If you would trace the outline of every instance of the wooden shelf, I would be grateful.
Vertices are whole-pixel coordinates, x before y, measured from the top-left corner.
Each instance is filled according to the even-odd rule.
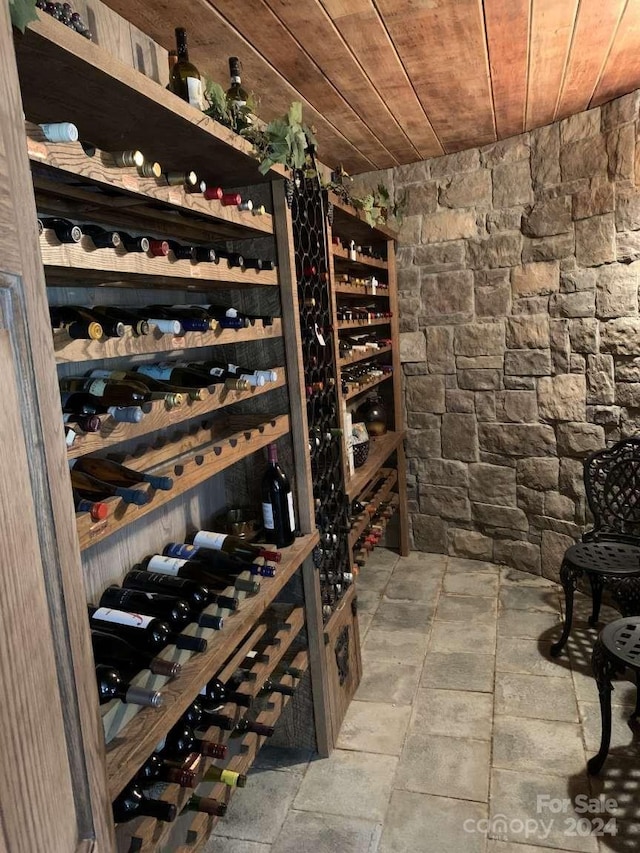
[[[334,259],[345,262],[350,266],[364,267],[376,269],[388,270],[388,262],[376,259],[360,253],[356,253],[356,261],[350,259],[348,249],[343,248],[333,245],[332,252]]]
[[[282,168],[273,169],[264,177],[260,173],[249,142],[193,107],[132,67],[121,62],[95,43],[87,40],[44,13],[37,22],[30,23],[24,35],[16,35],[15,48],[25,114],[28,120],[37,123],[70,121],[77,125],[81,139],[87,139],[106,152],[138,148],[150,159],[157,160],[165,168],[173,170],[193,170],[208,183],[235,186],[255,184],[285,173]],[[56,84],[46,86],[43,75]]]
[[[197,418],[203,418],[238,402],[256,398],[273,390],[286,386],[286,379],[284,367],[277,367],[279,379],[260,387],[254,387],[244,391],[227,390],[222,385],[202,401],[187,400],[182,406],[168,410],[163,400],[151,403],[150,410],[139,423],[127,423],[117,422],[110,415],[101,416],[102,428],[98,433],[79,433],[67,451],[68,458],[74,458],[98,451],[130,439],[138,438],[156,431],[169,429],[178,424]],[[73,428],[73,421],[68,424]]]
[[[210,439],[204,444],[201,437],[204,432],[175,441],[169,441],[156,449],[152,448],[137,457],[125,457],[126,464],[139,470],[150,470],[161,476],[172,476],[175,481],[171,491],[155,491],[147,486],[142,486],[151,496],[150,502],[140,506],[125,503],[119,498],[109,498],[104,501],[109,507],[109,517],[94,523],[88,513],[81,513],[76,516],[79,541],[81,550],[88,549],[127,526],[172,501],[189,490],[281,437],[289,432],[289,415],[277,415],[270,420],[268,415],[256,416],[230,416],[221,422],[216,422],[209,431]],[[252,423],[244,427],[243,422]]]
[[[30,160],[64,175],[66,180],[73,178],[73,183],[56,180],[50,189],[58,195],[77,199],[80,181],[91,189],[102,188],[109,194],[92,192],[89,199],[90,209],[86,214],[89,219],[100,218],[99,208],[103,207],[118,217],[120,211],[129,211],[124,202],[127,196],[139,222],[147,215],[158,216],[158,211],[144,205],[163,206],[175,216],[178,211],[188,211],[202,220],[201,227],[213,228],[224,239],[238,239],[258,237],[273,233],[273,217],[268,214],[254,216],[251,212],[240,211],[236,206],[224,206],[217,200],[208,201],[200,194],[187,193],[182,186],[166,186],[153,179],[141,177],[135,168],[120,168],[109,164],[109,155],[97,149],[94,156],[88,157],[80,143],[52,143],[45,141],[39,126],[26,122],[27,147]],[[82,216],[82,206],[80,202],[76,216]],[[113,190],[122,194],[114,197]]]
[[[334,217],[332,229],[337,234],[366,244],[370,241],[385,241],[391,239],[397,239],[397,232],[385,225],[370,226],[366,221],[362,212],[352,206],[347,204],[334,193],[330,192],[327,197],[334,207]]]
[[[391,319],[389,318],[378,318],[380,319],[364,320],[352,320],[350,321],[338,320],[336,325],[338,331],[358,329],[365,329],[371,326],[379,326],[390,325]]]
[[[141,277],[153,279],[152,286],[157,287],[164,282],[177,283],[183,289],[191,289],[190,284],[204,284],[207,290],[214,284],[219,284],[227,288],[254,286],[278,286],[278,270],[263,271],[230,269],[223,260],[219,264],[205,263],[193,263],[188,260],[178,260],[167,257],[151,257],[144,253],[124,253],[111,249],[89,249],[79,244],[61,244],[49,229],[40,236],[40,246],[47,282],[63,279],[66,284],[71,277],[74,281],[101,283],[131,281],[135,287],[141,287]]]
[[[357,397],[362,394],[367,392],[384,382],[392,378],[393,374],[389,373],[374,380],[359,388],[357,388],[347,393],[342,395],[343,400],[347,401]]]
[[[176,353],[192,349],[265,340],[269,338],[280,338],[282,334],[281,318],[275,317],[270,325],[264,325],[261,320],[256,320],[254,325],[243,329],[217,329],[207,333],[189,332],[179,336],[158,333],[154,326],[149,335],[135,336],[128,328],[122,338],[105,338],[101,340],[73,340],[62,330],[53,332],[55,356],[57,364],[83,362],[140,355]]]
[[[342,368],[354,363],[371,358],[375,358],[382,354],[392,352],[392,346],[386,346],[381,348],[368,350],[365,352],[359,352],[352,356],[345,358],[339,359],[339,367]]]
[[[378,476],[385,476],[385,481],[373,495],[363,497],[363,501],[370,505],[373,504],[376,508],[390,494],[393,487],[397,481],[397,473],[396,469],[387,469],[381,468],[378,472]],[[371,515],[367,510],[353,522],[349,536],[349,545],[352,549],[360,536],[371,522]]]
[[[352,285],[344,283],[338,283],[333,287],[335,294],[340,295],[357,297],[382,298],[388,298],[389,294],[388,288],[375,287],[375,291],[370,285]]]
[[[204,653],[191,656],[184,660],[189,653],[172,648],[171,659],[183,661],[180,677],[165,683],[165,679],[148,673],[149,679],[145,684],[153,684],[155,679],[160,679],[164,701],[162,710],[141,709],[128,722],[126,728],[107,745],[107,774],[111,799],[115,798],[131,778],[169,728],[177,721],[198,694],[204,683],[211,678],[222,668],[229,657],[317,544],[319,535],[315,532],[296,539],[293,545],[282,550],[282,562],[278,565],[276,577],[262,580],[260,591],[255,595],[244,599],[239,609],[227,617],[223,631],[192,627],[192,633],[208,638],[208,648]]]
[[[359,495],[385,461],[396,449],[402,442],[404,438],[404,432],[388,432],[379,438],[370,438],[370,448],[368,457],[364,465],[357,469],[347,482],[346,489],[348,497],[352,500]]]

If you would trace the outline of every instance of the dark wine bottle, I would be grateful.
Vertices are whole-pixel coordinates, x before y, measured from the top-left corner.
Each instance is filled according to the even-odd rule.
[[[122,611],[109,608],[99,608],[88,605],[91,628],[115,634],[137,647],[153,653],[159,652],[170,643],[174,643],[178,648],[201,652],[206,650],[206,640],[188,635],[173,633],[168,625],[159,619],[141,614]]]
[[[275,730],[273,727],[254,721],[250,720],[245,717],[236,722],[231,717],[213,712],[209,713],[205,712],[205,717],[210,724],[231,732],[231,737],[238,737],[248,732],[252,732],[264,737],[271,737]]]
[[[135,371],[146,377],[150,377],[177,386],[190,389],[208,389],[214,387],[210,376],[204,371],[199,371],[182,365],[169,362],[163,362],[155,364],[138,365]]]
[[[143,417],[143,410],[138,406],[107,406],[102,398],[88,393],[79,392],[75,393],[69,392],[62,392],[61,399],[63,412],[74,414],[90,414],[95,413],[111,415],[117,422],[139,423]]]
[[[112,807],[115,823],[123,823],[143,815],[153,817],[164,822],[173,822],[177,815],[177,807],[173,804],[149,798],[144,795],[138,784],[132,782],[125,788],[113,802]]]
[[[241,571],[248,571],[253,575],[259,575],[263,577],[274,577],[276,572],[275,568],[267,564],[250,563],[228,555],[220,551],[181,543],[169,543],[163,550],[164,555],[203,564],[216,572],[227,572],[234,576]]]
[[[72,422],[86,433],[91,432],[99,432],[102,425],[100,418],[96,414],[82,413],[75,414],[69,413],[63,413],[63,422],[66,423]]]
[[[136,336],[148,335],[150,331],[149,323],[146,319],[142,319],[137,316],[131,310],[117,306],[92,306],[92,311],[98,318],[105,317],[115,321],[120,321],[123,325],[131,327],[132,333]]]
[[[173,483],[172,478],[158,476],[134,470],[112,460],[99,457],[83,456],[74,461],[74,470],[82,472],[105,482],[115,485],[128,487],[142,483],[148,483],[156,490],[171,490]]]
[[[145,236],[133,236],[123,232],[119,232],[121,242],[120,247],[128,253],[147,253],[150,247],[149,238]]]
[[[238,610],[239,602],[237,598],[221,595],[211,591],[204,586],[188,579],[146,571],[137,571],[131,570],[122,581],[122,586],[127,588],[176,596],[188,602],[191,610],[198,614],[210,604],[215,604],[221,608],[233,611]]]
[[[204,319],[187,310],[176,309],[171,306],[163,305],[147,306],[144,310],[148,312],[153,316],[169,320],[178,320],[184,332],[207,332],[211,330],[211,323],[209,319]]]
[[[119,497],[126,503],[137,505],[145,505],[149,500],[149,496],[141,491],[111,484],[95,478],[82,471],[71,468],[70,473],[72,486],[81,498],[91,501],[100,501],[110,497]]]
[[[128,674],[134,674],[144,669],[148,669],[155,674],[175,678],[181,673],[181,667],[179,663],[155,657],[149,652],[135,647],[124,639],[111,633],[100,630],[91,630],[93,652],[96,662],[108,665]]]
[[[277,547],[285,547],[291,545],[295,539],[295,518],[292,492],[288,478],[278,463],[276,444],[271,443],[268,447],[268,465],[263,475],[261,487],[263,518],[266,536],[273,539]]]
[[[185,805],[183,809],[190,811],[196,811],[208,814],[212,816],[224,816],[227,811],[227,805],[212,798],[200,796],[194,794]]]
[[[82,238],[82,232],[81,228],[70,221],[66,219],[55,217],[42,217],[41,220],[45,230],[53,230],[58,240],[62,243],[79,243]]]
[[[273,693],[279,693],[283,695],[292,696],[295,692],[295,688],[289,685],[284,685],[274,680],[267,679],[260,689],[259,694],[266,695]]]
[[[105,590],[100,599],[100,606],[115,608],[142,613],[160,618],[168,624],[173,631],[181,631],[189,622],[197,621],[201,627],[209,627],[219,631],[223,626],[223,618],[206,614],[200,615],[192,610],[187,601],[174,596],[119,587],[113,584]]]
[[[141,563],[139,567],[155,572],[191,579],[215,589],[222,590],[232,585],[238,590],[253,594],[257,593],[261,587],[259,583],[235,577],[233,574],[215,573],[202,563],[173,558],[162,555],[148,555]]]
[[[57,306],[56,311],[57,316],[61,318],[64,323],[71,324],[76,322],[86,324],[89,329],[91,323],[98,323],[102,329],[103,336],[108,337],[123,337],[125,329],[123,323],[106,318],[101,318],[94,314],[91,308],[72,305]]]
[[[104,664],[98,664],[95,669],[100,704],[104,704],[117,698],[125,703],[136,704],[143,706],[158,708],[163,705],[163,698],[160,692],[132,685],[123,680],[117,670]]]
[[[173,766],[153,752],[135,775],[134,781],[142,787],[150,786],[160,782],[174,783],[186,788],[195,788],[197,783],[197,771],[189,767],[181,766]]]
[[[94,318],[72,319],[70,321],[63,319],[64,312],[57,306],[50,306],[49,310],[52,327],[54,329],[63,329],[73,339],[98,340],[103,337],[103,330],[101,324]]]
[[[85,374],[92,379],[103,379],[113,383],[140,386],[144,387],[147,393],[152,393],[155,399],[162,400],[169,409],[181,406],[185,399],[185,394],[181,389],[173,387],[167,383],[158,381],[141,370],[132,371],[124,370],[114,370],[94,369]]]
[[[179,721],[167,734],[159,750],[155,750],[164,758],[179,759],[194,751],[215,759],[225,759],[227,752],[227,746],[208,740],[197,738],[192,728]]]
[[[200,73],[196,67],[189,59],[186,32],[185,28],[175,28],[177,52],[177,60],[171,70],[169,85],[172,92],[198,109],[202,109],[202,83]]]
[[[142,383],[135,384],[131,382],[123,383],[102,378],[68,377],[60,380],[60,387],[62,391],[87,393],[99,397],[106,406],[126,407],[133,406],[141,406],[156,399],[164,399],[164,394],[159,395],[149,391]]]
[[[229,268],[241,268],[244,264],[244,257],[239,253],[218,249],[217,254],[219,258],[226,260]],[[222,199],[222,203],[225,204],[225,198],[223,195]]]
[[[105,229],[100,226],[93,224],[83,224],[82,229],[83,234],[89,236],[95,247],[99,249],[104,248],[118,248],[121,244],[121,240],[119,232],[112,230]]]
[[[102,502],[91,501],[83,499],[74,491],[74,504],[76,512],[86,512],[90,513],[92,520],[95,522],[102,520],[108,517],[109,511],[108,505]]]
[[[222,551],[227,554],[251,562],[260,557],[273,562],[280,562],[282,555],[278,552],[247,542],[240,538],[231,535],[203,530],[199,530],[190,537],[194,545],[205,548]]]

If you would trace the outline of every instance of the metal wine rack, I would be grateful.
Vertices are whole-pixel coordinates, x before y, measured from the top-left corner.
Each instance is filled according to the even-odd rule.
[[[329,250],[326,224],[327,206],[326,199],[317,179],[309,179],[297,172],[287,186],[287,193],[291,206],[302,342],[316,524],[320,534],[320,542],[313,555],[315,565],[319,573],[325,622],[330,617],[351,582],[351,568],[349,542],[349,501],[345,491],[344,468],[337,389],[340,378],[335,356],[329,273]]]

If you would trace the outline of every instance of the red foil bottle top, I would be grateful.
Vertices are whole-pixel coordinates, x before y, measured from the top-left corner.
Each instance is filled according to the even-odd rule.
[[[96,521],[104,520],[109,515],[109,509],[108,505],[102,502],[98,502],[93,504],[92,508],[90,513],[93,520]]]
[[[218,200],[222,199],[224,193],[222,187],[207,187],[203,194],[204,198],[211,200]]]
[[[229,206],[238,205],[242,203],[242,198],[240,194],[236,193],[223,193],[220,198],[221,203],[225,206]]]
[[[167,256],[170,251],[170,246],[168,242],[163,240],[159,240],[149,239],[149,250],[152,255],[157,256]]]

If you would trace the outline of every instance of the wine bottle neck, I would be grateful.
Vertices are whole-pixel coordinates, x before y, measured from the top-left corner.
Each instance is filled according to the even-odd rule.
[[[186,31],[180,28],[176,30],[176,43],[178,60],[189,61],[187,40]]]

